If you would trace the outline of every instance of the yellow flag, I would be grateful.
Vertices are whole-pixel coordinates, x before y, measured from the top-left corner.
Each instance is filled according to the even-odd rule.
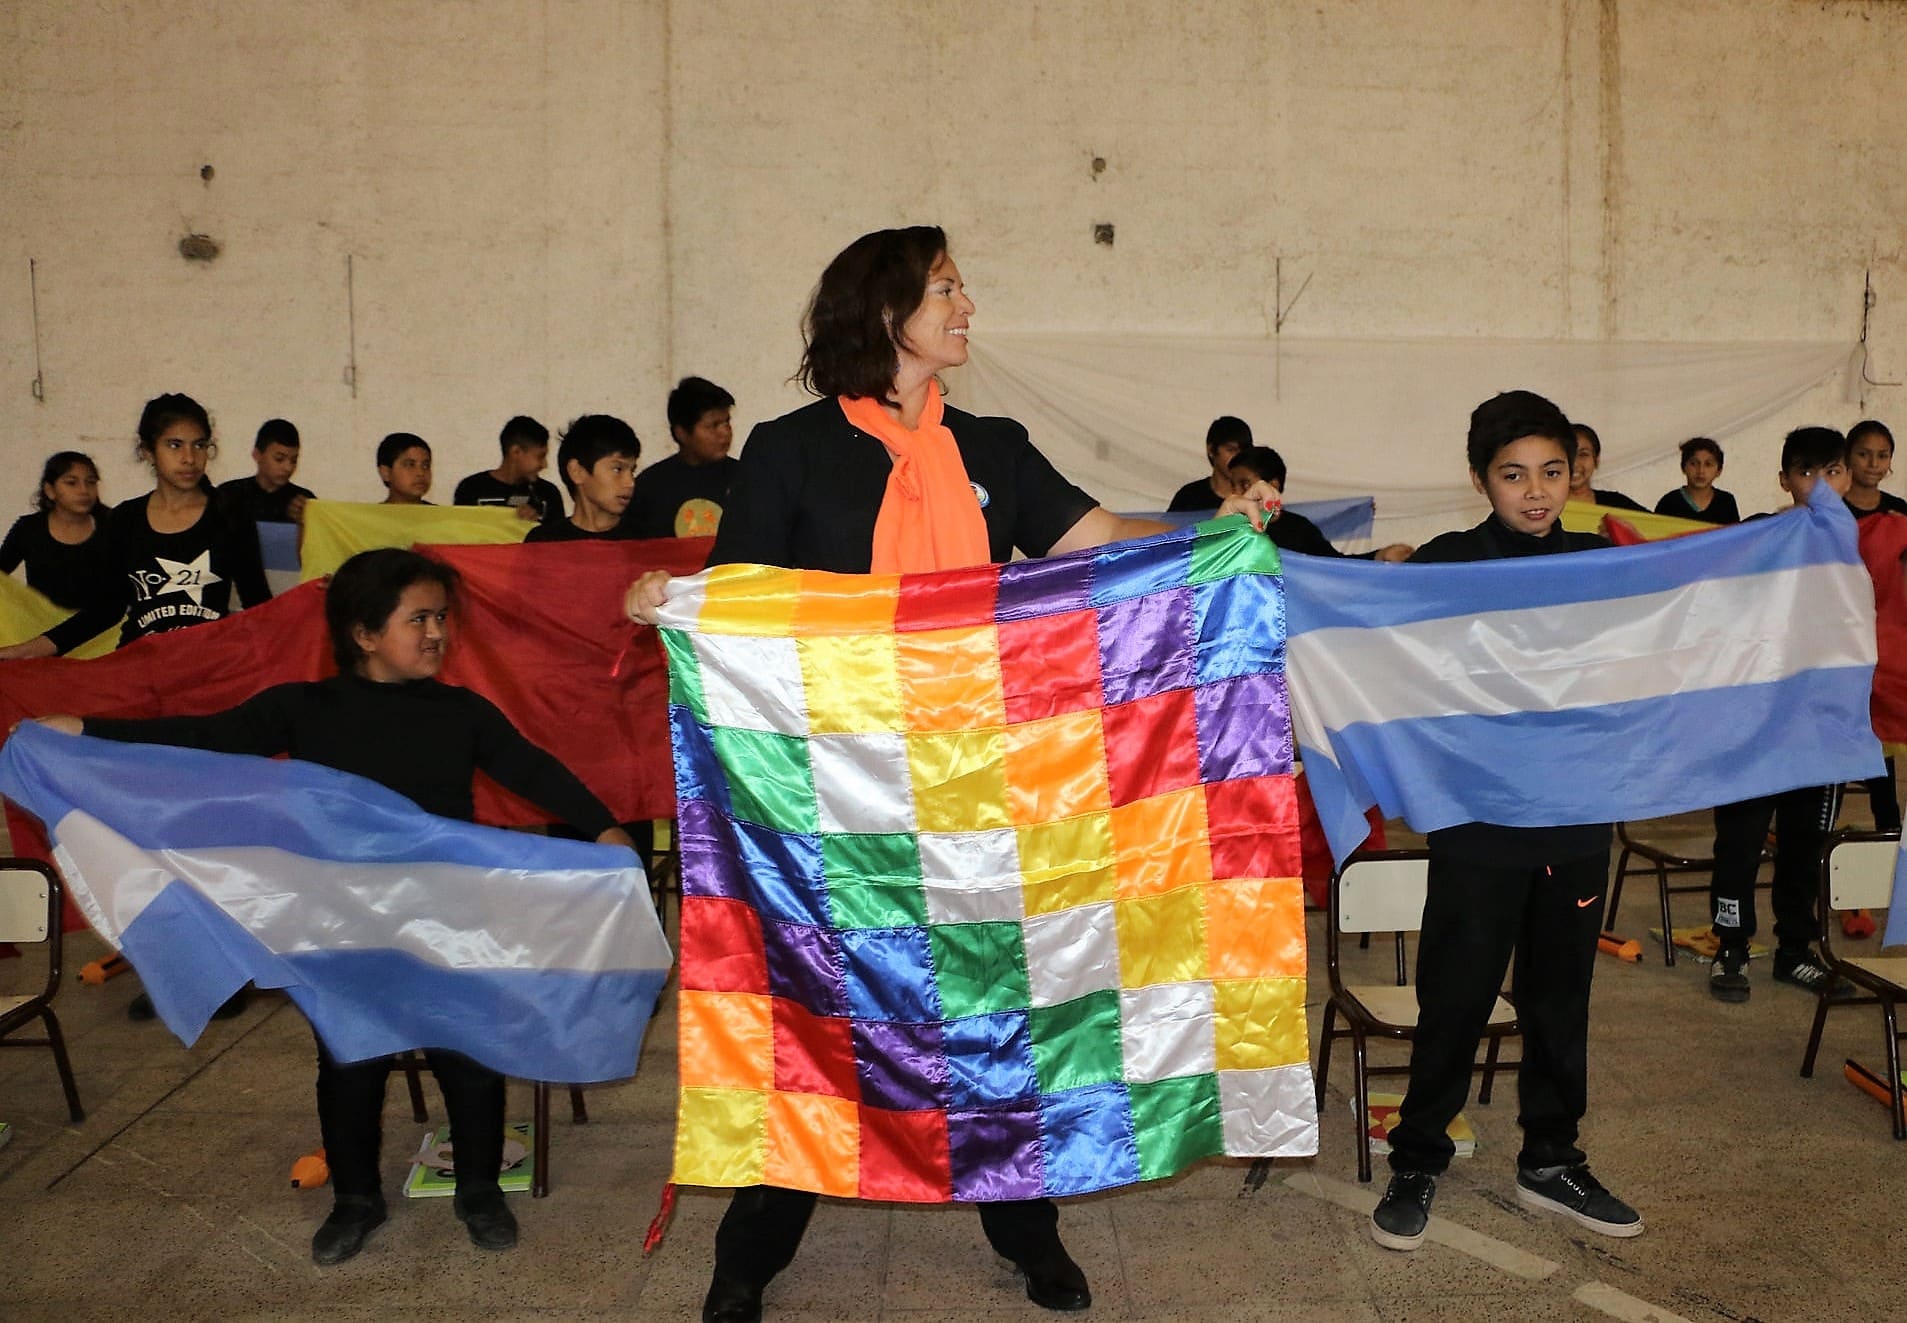
[[[0,574],[0,646],[9,646],[38,637],[72,615],[72,611],[58,605],[10,575]],[[104,655],[116,647],[120,625],[116,620],[109,629],[65,655],[76,658],[92,658]]]
[[[301,583],[331,574],[352,555],[372,548],[446,544],[504,544],[521,542],[534,525],[509,508],[368,504],[313,500],[306,505],[301,553]]]
[[[1646,540],[1653,541],[1682,534],[1708,531],[1718,526],[1703,522],[1647,512],[1607,507],[1571,500],[1566,503],[1561,515],[1561,522],[1568,532],[1601,533],[1604,516],[1613,516],[1629,524]]]

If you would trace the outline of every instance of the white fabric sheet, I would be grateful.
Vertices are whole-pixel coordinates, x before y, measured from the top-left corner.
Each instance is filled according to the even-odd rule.
[[[1111,509],[1158,509],[1179,486],[1206,471],[1202,437],[1213,417],[1234,413],[1251,424],[1260,443],[1277,447],[1291,470],[1286,492],[1295,502],[1375,494],[1375,541],[1420,541],[1437,532],[1476,522],[1485,507],[1468,482],[1462,451],[1469,413],[1480,401],[1503,389],[1534,389],[1598,431],[1605,449],[1595,485],[1620,490],[1647,506],[1680,481],[1675,446],[1692,435],[1713,436],[1725,446],[1756,427],[1754,453],[1733,454],[1719,486],[1744,492],[1744,510],[1760,509],[1775,466],[1762,451],[1790,426],[1847,420],[1777,416],[1813,387],[1846,368],[1853,345],[1837,342],[1672,344],[1432,339],[1384,341],[976,331],[969,365],[950,375],[950,402],[970,411],[1017,418],[1060,470]]]

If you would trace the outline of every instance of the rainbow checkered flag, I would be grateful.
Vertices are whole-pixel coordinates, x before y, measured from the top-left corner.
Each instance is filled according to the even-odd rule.
[[[1207,1156],[1295,1156],[1317,1151],[1304,1010],[1305,947],[1279,564],[1275,547],[1235,518],[1079,555],[921,575],[853,576],[734,565],[676,582],[661,621],[669,663],[683,881],[677,1182],[715,1186],[769,1184],[846,1197],[930,1202],[1072,1195],[1168,1176]]]

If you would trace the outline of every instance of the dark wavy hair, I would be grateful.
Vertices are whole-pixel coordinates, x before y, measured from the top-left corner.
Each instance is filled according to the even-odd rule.
[[[429,582],[441,585],[454,603],[461,576],[452,566],[407,549],[379,548],[354,554],[333,573],[325,590],[325,616],[336,663],[341,673],[357,673],[363,658],[353,633],[360,626],[374,633],[385,628],[404,591],[415,584]]]
[[[35,490],[33,506],[43,513],[50,512],[55,504],[45,493],[45,488],[55,483],[71,469],[83,466],[91,471],[96,483],[99,479],[98,467],[91,457],[82,452],[68,450],[54,453],[45,461],[39,484]]]
[[[137,451],[148,458],[153,454],[159,436],[172,425],[182,421],[198,424],[206,433],[209,442],[213,434],[212,423],[205,408],[190,396],[179,393],[167,393],[149,400],[143,408],[137,431]]]
[[[1546,398],[1529,391],[1516,390],[1501,393],[1477,406],[1471,417],[1466,446],[1468,462],[1472,472],[1482,478],[1498,453],[1517,440],[1533,435],[1556,441],[1566,462],[1574,460],[1576,437],[1571,424],[1560,408]]]
[[[872,397],[888,402],[899,367],[898,346],[902,328],[922,302],[932,265],[949,250],[944,231],[937,225],[875,231],[854,241],[827,265],[804,315],[804,353],[795,379],[816,396]]]
[[[568,463],[573,459],[587,473],[592,471],[598,462],[611,455],[626,456],[632,464],[640,458],[641,444],[637,435],[626,421],[611,415],[598,414],[578,416],[561,433],[557,457],[557,468],[560,479],[574,498],[577,488],[568,471]]]
[[[1690,438],[1679,444],[1680,464],[1684,469],[1695,454],[1705,452],[1711,454],[1716,461],[1718,473],[1725,468],[1724,454],[1721,446],[1711,438],[1698,436]]]

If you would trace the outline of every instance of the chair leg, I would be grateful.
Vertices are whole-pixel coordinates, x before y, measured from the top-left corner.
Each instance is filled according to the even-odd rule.
[[[579,1086],[571,1085],[569,1089],[573,1124],[584,1124],[588,1122],[588,1115],[583,1092]]]
[[[1333,1043],[1334,1026],[1337,1007],[1334,999],[1327,998],[1324,1009],[1324,1017],[1320,1041],[1318,1066],[1315,1079],[1315,1100],[1317,1109],[1321,1114],[1324,1107],[1327,1079]]]
[[[1656,866],[1663,934],[1665,965],[1673,968],[1676,963],[1676,950],[1673,938],[1673,933],[1669,876],[1665,866],[1659,863]]]
[[[1830,1004],[1825,988],[1817,996],[1817,1003],[1800,1073],[1802,1078],[1812,1078]]]
[[[420,1080],[421,1059],[414,1053],[407,1052],[398,1056],[398,1064],[405,1073],[413,1112],[414,1120],[421,1123],[429,1119]]]
[[[77,1123],[85,1121],[85,1112],[80,1102],[62,1031],[54,1011],[49,1006],[42,1009],[41,1017],[46,1029],[48,1044],[52,1051],[68,1107],[71,1121]]]
[[[1616,920],[1619,910],[1624,881],[1628,872],[1628,865],[1633,852],[1625,847],[1619,855],[1618,866],[1609,890],[1609,896],[1606,907],[1604,928],[1608,931],[1616,931]]]
[[[533,1086],[534,1168],[532,1187],[533,1198],[545,1198],[549,1191],[549,1083],[537,1080]]]
[[[1402,987],[1408,985],[1408,976],[1406,952],[1406,936],[1404,932],[1397,932],[1395,936],[1396,968],[1396,986]]]
[[[1898,1026],[1895,1003],[1891,998],[1883,997],[1882,1005],[1886,1043],[1887,1076],[1890,1090],[1890,1109],[1894,1139],[1898,1140],[1907,1139],[1907,1110],[1903,1106],[1903,1093],[1900,1075],[1901,1071]]]
[[[1482,1080],[1477,1100],[1480,1105],[1488,1105],[1491,1100],[1494,1078],[1497,1072],[1501,1043],[1501,1037],[1493,1035],[1489,1037]]]
[[[1352,1033],[1354,1085],[1353,1107],[1359,1166],[1359,1182],[1368,1183],[1372,1178],[1372,1154],[1368,1123],[1368,1076],[1365,1039],[1362,1033],[1354,1028]]]

